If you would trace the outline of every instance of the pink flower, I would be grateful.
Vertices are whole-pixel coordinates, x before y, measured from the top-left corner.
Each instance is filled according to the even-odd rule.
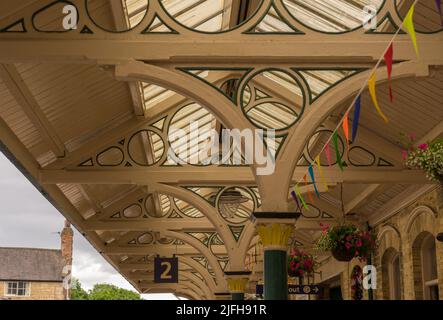
[[[301,275],[305,274],[304,273],[304,270],[301,270],[300,268],[299,273]]]
[[[353,246],[348,242],[346,242],[345,245],[346,249],[349,250],[351,250],[349,249]]]
[[[358,247],[358,248],[362,246],[362,241],[361,240],[357,240],[356,243],[356,247]]]
[[[408,152],[406,150],[402,150],[402,157],[403,161],[406,161],[408,157]]]
[[[427,145],[429,144],[424,143],[426,144],[422,144],[417,147],[421,150],[427,150],[429,146]]]
[[[297,263],[295,266],[296,269],[299,269],[300,267],[300,263]]]

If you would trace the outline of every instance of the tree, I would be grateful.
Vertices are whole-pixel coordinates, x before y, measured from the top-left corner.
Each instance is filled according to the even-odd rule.
[[[88,300],[88,293],[82,288],[81,284],[78,279],[74,278],[72,279],[71,296],[71,300]]]
[[[98,284],[94,285],[93,289],[88,291],[88,292],[83,289],[79,280],[74,278],[72,282],[71,296],[71,300],[141,300],[141,296],[137,293],[129,290],[123,289],[113,285],[109,284]]]
[[[123,289],[113,285],[107,284],[96,284],[93,288],[89,293],[89,300],[142,300],[139,294],[129,290]]]

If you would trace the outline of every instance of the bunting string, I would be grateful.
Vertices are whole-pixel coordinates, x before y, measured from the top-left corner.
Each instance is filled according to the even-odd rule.
[[[355,107],[353,120],[352,133],[352,143],[356,139],[359,123],[361,108],[361,96],[366,86],[364,84],[360,89],[349,107],[333,132],[324,145],[315,159],[321,179],[325,185],[327,192],[328,189],[324,173],[321,167],[320,155],[325,152],[329,167],[333,165],[332,164],[330,145],[331,141],[334,143],[337,161],[341,171],[344,171],[344,166],[338,145],[338,128],[343,127],[348,144],[350,143],[349,134],[349,113],[353,107]],[[392,72],[392,68],[394,51],[393,44],[400,31],[404,28],[408,31],[418,58],[420,57],[413,21],[414,10],[416,3],[420,0],[415,0],[407,14],[401,25],[393,36],[381,58],[377,62],[365,83],[367,85],[374,104],[380,116],[388,123],[389,119],[383,113],[378,102],[376,94],[376,71],[379,67],[384,58],[388,71],[388,81],[391,82]],[[291,193],[296,202],[300,199],[304,208],[307,209],[307,205],[300,191],[299,186],[302,180],[299,180]],[[314,188],[319,197],[318,190],[315,179],[313,167],[311,162],[308,169]],[[436,0],[439,11],[441,14],[441,0]],[[308,188],[308,195],[311,201],[313,200],[311,191]],[[306,173],[303,178],[305,185],[308,185]],[[392,89],[390,86],[390,98],[393,102],[393,96]]]

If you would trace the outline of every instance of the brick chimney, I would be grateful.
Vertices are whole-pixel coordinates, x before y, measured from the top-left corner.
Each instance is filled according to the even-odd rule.
[[[72,266],[73,248],[73,231],[69,222],[65,219],[65,225],[60,235],[61,237],[61,254],[64,261],[64,266],[62,274],[63,278],[63,284],[65,299],[68,300],[70,299],[71,279]]]
[[[72,265],[73,242],[73,231],[69,222],[65,220],[65,225],[61,233],[61,253],[66,265]]]

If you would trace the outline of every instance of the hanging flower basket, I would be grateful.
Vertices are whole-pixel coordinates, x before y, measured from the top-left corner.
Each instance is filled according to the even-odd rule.
[[[434,140],[433,142],[421,144],[416,147],[414,144],[415,137],[410,134],[409,141],[403,144],[405,148],[403,152],[403,157],[406,166],[412,169],[419,169],[423,170],[429,180],[439,182],[443,188],[443,139]]]
[[[354,257],[354,255],[352,255],[350,251],[343,250],[341,249],[335,248],[330,250],[334,258],[338,261],[343,262],[347,262],[351,261]]]
[[[296,277],[301,278],[306,275],[313,273],[316,265],[316,263],[312,255],[308,254],[303,250],[295,248],[292,248],[288,257],[288,277]]]
[[[328,226],[324,228],[321,236],[317,244],[317,249],[325,251],[331,251],[331,253],[336,260],[344,262],[349,262],[354,258],[358,258],[365,261],[375,250],[377,246],[375,234],[369,231],[363,231],[353,225],[345,225],[347,224],[331,227]]]

